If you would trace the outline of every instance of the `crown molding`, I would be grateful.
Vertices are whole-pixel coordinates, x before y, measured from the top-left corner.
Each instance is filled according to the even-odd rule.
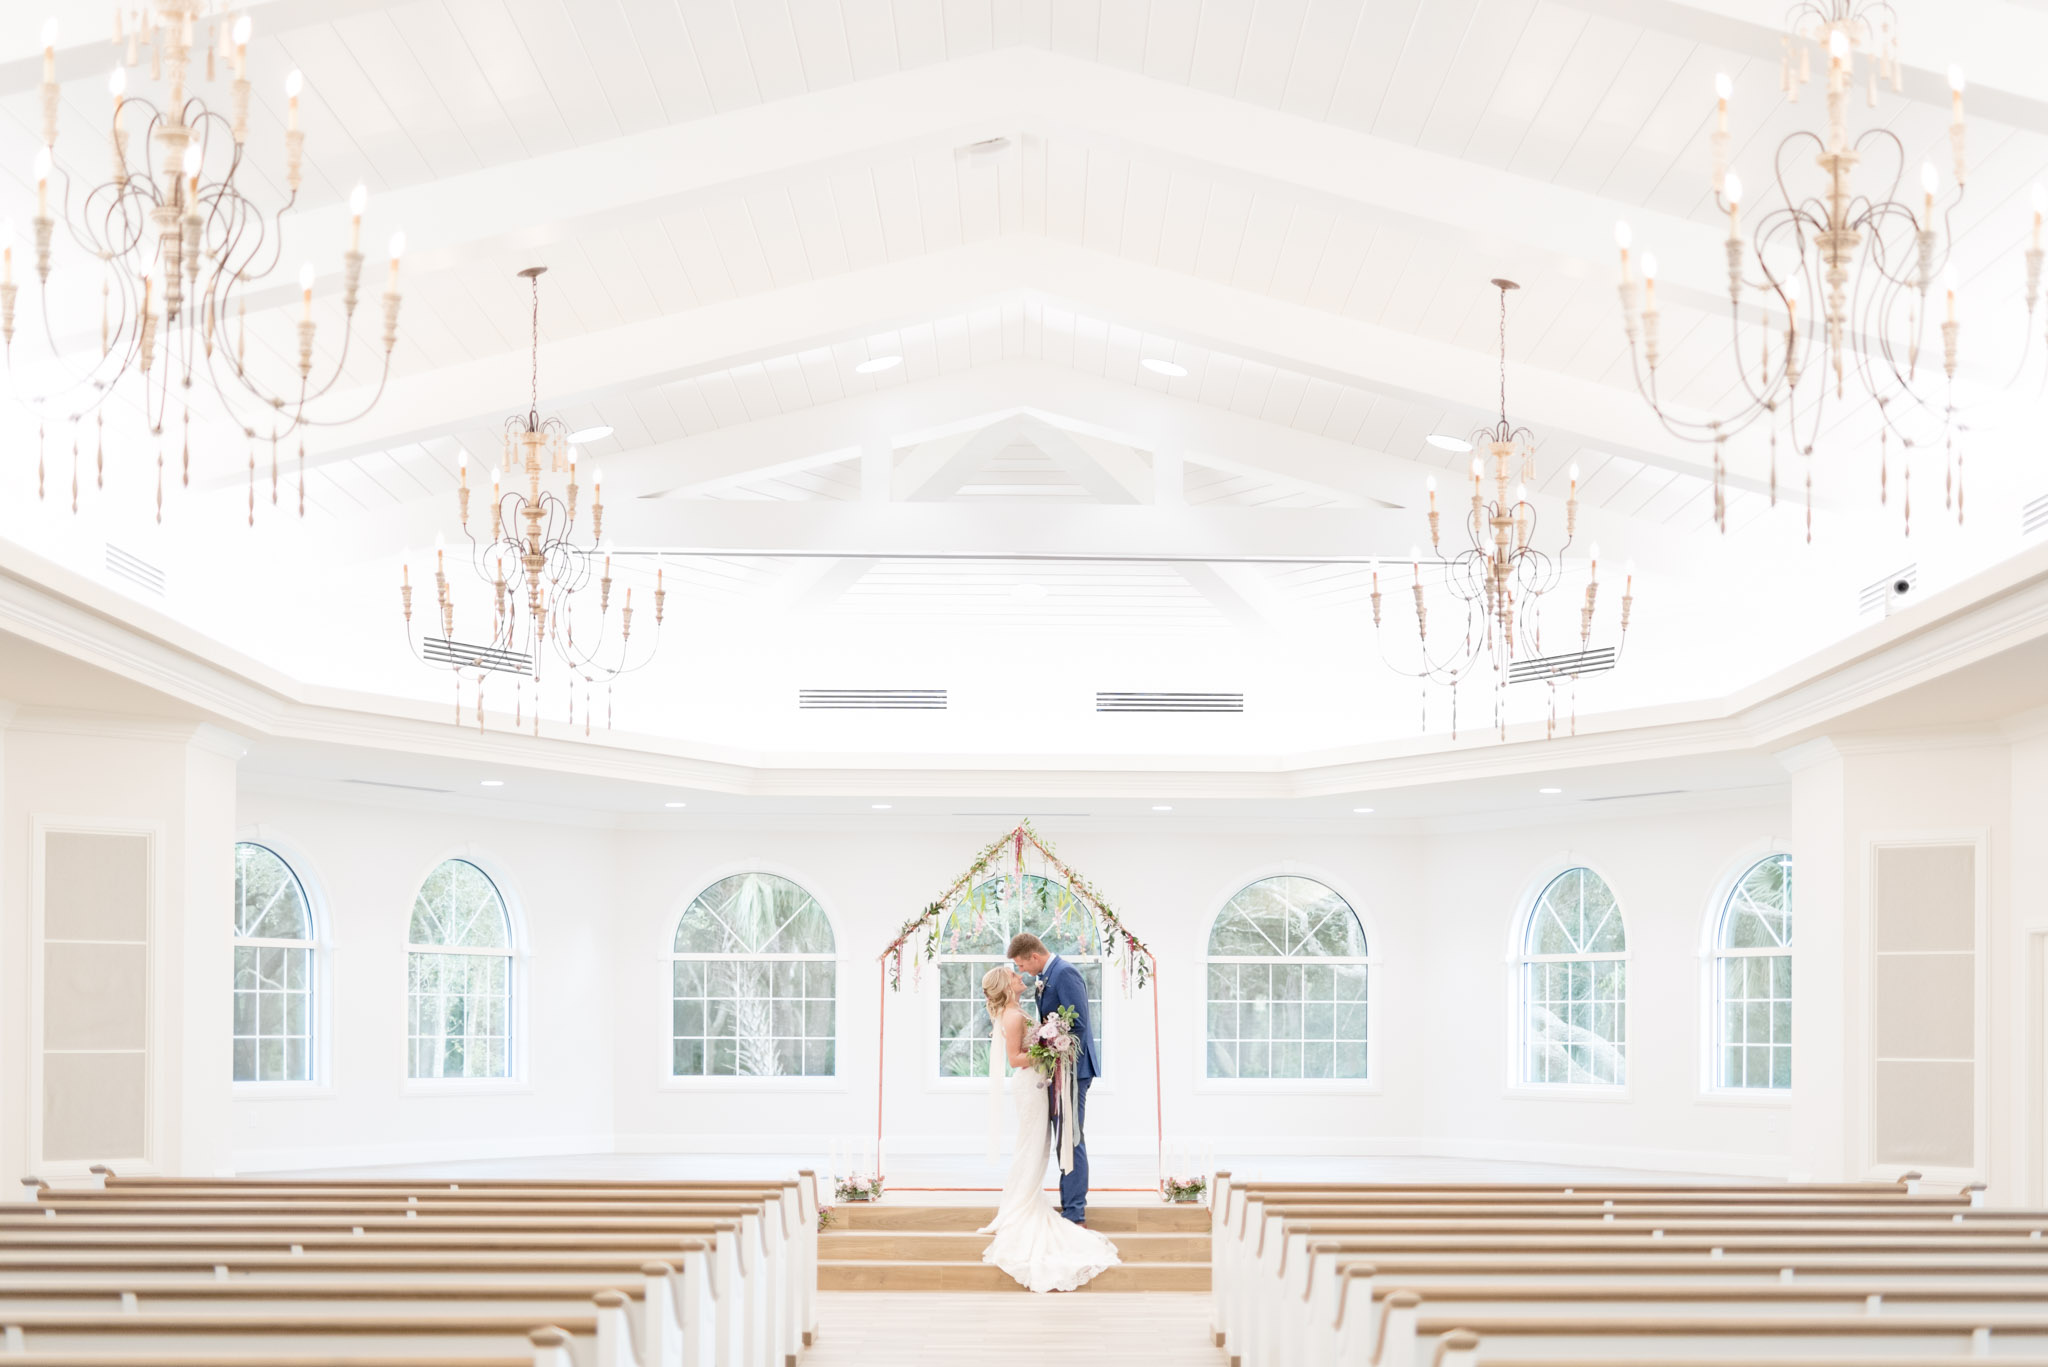
[[[564,724],[543,724],[542,733],[477,730],[447,721],[446,707],[299,684],[209,641],[146,605],[131,602],[19,547],[0,542],[0,627],[197,709],[212,723],[205,746],[224,755],[245,744],[239,737],[291,740],[742,796],[868,796],[879,790],[910,798],[1306,798],[1394,791],[1412,787],[1695,756],[1782,749],[1781,762],[1796,773],[1804,743],[1823,737],[1837,717],[2048,634],[2048,546],[2036,547],[1724,699],[1605,714],[1583,720],[1578,734],[1546,740],[1537,725],[1518,729],[1507,742],[1418,737],[1334,751],[1261,756],[1110,757],[965,755],[904,761],[887,755],[769,756],[622,732],[588,736]],[[71,728],[165,739],[168,722],[110,719],[58,721],[63,714],[26,708],[7,724],[17,730]],[[1995,727],[1929,733],[1928,745],[1991,744],[2010,737]],[[179,739],[194,739],[198,723],[177,723]],[[1869,746],[1851,738],[1838,753]]]

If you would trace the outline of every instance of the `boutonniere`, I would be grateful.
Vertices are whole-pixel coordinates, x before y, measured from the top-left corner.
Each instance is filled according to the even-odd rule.
[[[1044,980],[1041,978],[1036,981],[1034,988],[1034,998],[1042,998],[1046,985]]]

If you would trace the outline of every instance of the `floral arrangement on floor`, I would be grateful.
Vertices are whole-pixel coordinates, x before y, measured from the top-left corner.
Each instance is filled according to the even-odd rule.
[[[936,957],[946,912],[1010,853],[1013,871],[1022,878],[1026,847],[1036,852],[1046,866],[1096,919],[1104,941],[1120,959],[1125,989],[1143,989],[1152,977],[1153,952],[1130,932],[1094,886],[1061,860],[1027,820],[979,851],[966,871],[924,909],[903,924],[893,942],[878,956],[886,965],[890,990],[900,990],[906,952],[915,966]]]
[[[1164,1200],[1171,1203],[1199,1203],[1206,1195],[1208,1188],[1207,1178],[1203,1176],[1186,1177],[1166,1176],[1161,1180],[1161,1191]]]
[[[879,1174],[871,1175],[858,1174],[837,1178],[834,1197],[841,1202],[871,1202],[879,1200],[883,1193],[883,1179]]]
[[[818,1209],[817,1222],[817,1230],[822,1233],[834,1223],[834,1207],[821,1204]]]

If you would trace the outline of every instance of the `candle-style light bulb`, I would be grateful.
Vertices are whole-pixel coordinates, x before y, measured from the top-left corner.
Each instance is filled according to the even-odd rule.
[[[2032,238],[2031,245],[2034,250],[2040,250],[2044,216],[2048,216],[2048,188],[2037,182],[2031,189],[2032,221]]]
[[[56,16],[51,16],[45,19],[41,28],[41,44],[43,55],[43,82],[54,83],[56,79],[55,66],[55,50],[59,35],[59,25]]]
[[[1617,220],[1614,226],[1614,239],[1620,254],[1623,282],[1627,282],[1629,274],[1629,253],[1632,242],[1632,229],[1626,220]]]
[[[1726,133],[1728,126],[1727,117],[1728,103],[1732,95],[1732,81],[1726,72],[1715,75],[1715,87],[1717,102],[1717,131]]]
[[[53,168],[53,158],[49,148],[45,146],[39,148],[34,161],[34,177],[37,188],[37,218],[48,218],[48,182]]]
[[[1658,262],[1654,253],[1645,252],[1642,258],[1642,273],[1644,284],[1644,313],[1654,313],[1656,309],[1655,300],[1655,285],[1658,273]]]
[[[112,70],[108,83],[108,90],[118,105],[125,96],[126,83],[125,68],[118,64]]]
[[[1729,238],[1734,239],[1739,236],[1739,209],[1744,190],[1742,182],[1738,174],[1730,170],[1724,178],[1724,193],[1728,203]]]
[[[1600,549],[1598,543],[1594,543],[1590,546],[1589,569],[1589,577],[1592,582],[1597,582],[1598,564],[1600,557]]]
[[[362,182],[358,182],[351,192],[349,199],[349,207],[351,215],[351,231],[349,253],[356,253],[360,251],[360,237],[362,216],[367,203],[367,188]]]
[[[1832,31],[1829,38],[1829,50],[1831,61],[1838,63],[1846,62],[1850,58],[1851,46],[1849,38],[1846,32],[1839,28]]]
[[[299,287],[302,293],[302,319],[307,320],[311,319],[312,290],[316,275],[315,268],[311,262],[304,262],[301,267],[298,274]]]
[[[395,294],[397,290],[400,262],[406,248],[406,235],[402,230],[392,234],[388,242],[389,270],[387,285],[387,292]]]
[[[301,71],[294,69],[288,75],[285,82],[285,90],[288,101],[288,110],[287,131],[294,132],[299,128],[299,100],[303,89],[304,79]]]
[[[1956,299],[1957,281],[1957,271],[1952,262],[1943,269],[1942,282],[1946,298],[1946,321],[1952,325],[1957,321]]]
[[[252,22],[250,16],[244,14],[237,19],[232,30],[232,41],[234,49],[235,69],[235,77],[238,81],[246,78],[246,52],[252,31]]]
[[[203,166],[204,150],[200,143],[194,142],[188,144],[183,154],[182,167],[185,176],[195,184]]]

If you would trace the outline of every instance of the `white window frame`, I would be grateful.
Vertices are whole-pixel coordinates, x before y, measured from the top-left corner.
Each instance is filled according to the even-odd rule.
[[[523,933],[523,921],[513,889],[498,863],[476,850],[465,848],[444,853],[424,865],[412,882],[416,899],[427,878],[446,861],[459,860],[475,866],[491,882],[506,917],[508,946],[504,949],[417,945],[410,938],[412,903],[406,904],[407,937],[401,962],[401,998],[410,1013],[410,957],[414,952],[482,956],[499,955],[507,958],[507,1074],[497,1077],[413,1077],[410,1072],[412,1050],[409,1023],[399,1034],[401,1090],[411,1095],[521,1093],[532,1091],[527,1074],[527,980],[529,955]]]
[[[913,981],[912,975],[921,973],[916,992],[923,999],[920,1012],[925,1043],[925,1091],[934,1092],[988,1091],[988,1077],[945,1077],[941,1071],[941,1023],[940,964],[981,958],[975,955],[954,955],[941,952],[918,968],[912,965],[907,944],[903,972],[906,983]],[[1041,877],[1071,893],[1095,922],[1099,953],[1085,956],[1056,955],[1071,963],[1092,962],[1102,966],[1102,1017],[1094,1022],[1099,1059],[1105,1070],[1090,1083],[1090,1098],[1116,1094],[1114,1078],[1120,1070],[1110,1070],[1108,1057],[1111,1040],[1121,1038],[1122,1016],[1115,1003],[1118,998],[1116,968],[1100,923],[1089,905],[1062,880],[1027,871],[1028,876]],[[1006,873],[991,871],[982,882],[1003,878]]]
[[[841,923],[828,901],[814,890],[815,883],[801,874],[768,861],[756,860],[730,866],[704,879],[663,923],[664,933],[656,958],[663,1028],[656,1088],[667,1091],[690,1092],[714,1091],[831,1093],[848,1091],[845,992],[849,960],[840,947],[846,942]],[[834,1048],[835,1072],[832,1076],[778,1077],[674,1075],[673,1070],[673,964],[682,959],[709,961],[714,959],[828,961],[834,964]],[[824,915],[833,935],[833,955],[725,955],[677,954],[673,946],[681,918],[706,891],[729,878],[746,874],[766,875],[782,879],[806,892]]]
[[[1507,1065],[1504,1095],[1514,1098],[1625,1102],[1630,1099],[1633,1075],[1634,1031],[1632,949],[1588,955],[1533,955],[1528,952],[1529,933],[1545,892],[1563,875],[1581,867],[1598,876],[1613,894],[1627,943],[1626,904],[1613,879],[1597,862],[1568,853],[1544,865],[1526,886],[1511,920],[1507,962],[1507,999],[1511,1004],[1507,1033]],[[1620,962],[1623,966],[1623,1028],[1620,1042],[1627,1071],[1622,1083],[1537,1082],[1527,1079],[1529,998],[1529,967],[1538,962]]]
[[[1338,877],[1320,869],[1290,864],[1239,878],[1224,897],[1210,899],[1217,909],[1205,927],[1201,946],[1202,986],[1197,998],[1193,1035],[1203,1046],[1195,1071],[1195,1091],[1203,1094],[1318,1094],[1375,1095],[1383,1092],[1379,1001],[1382,988],[1377,928],[1367,910]],[[1207,966],[1212,963],[1245,963],[1358,964],[1367,967],[1367,1071],[1364,1079],[1263,1078],[1212,1078],[1207,1073],[1208,1017]],[[1306,956],[1294,959],[1266,956],[1211,956],[1206,951],[1217,920],[1240,893],[1260,882],[1279,877],[1294,877],[1316,882],[1340,898],[1352,912],[1366,941],[1367,953],[1365,957]]]
[[[1702,1101],[1741,1106],[1790,1106],[1799,1088],[1799,1058],[1795,1043],[1793,1085],[1787,1088],[1722,1086],[1720,1082],[1721,1024],[1720,1018],[1721,960],[1732,957],[1791,957],[1792,949],[1723,949],[1721,942],[1728,909],[1736,890],[1749,872],[1761,862],[1779,856],[1790,857],[1789,842],[1775,838],[1746,846],[1717,879],[1703,919],[1700,943],[1700,1005],[1699,1090]],[[1794,958],[1793,1001],[1797,1000],[1799,976]],[[1796,934],[1797,904],[1792,910]]]
[[[302,1080],[232,1080],[231,1087],[235,1100],[289,1099],[331,1094],[329,988],[330,954],[325,903],[316,878],[310,875],[302,853],[290,842],[258,827],[238,831],[234,845],[259,845],[281,860],[298,884],[306,910],[309,936],[307,940],[246,939],[230,934],[231,946],[269,946],[309,949],[309,1078]]]

